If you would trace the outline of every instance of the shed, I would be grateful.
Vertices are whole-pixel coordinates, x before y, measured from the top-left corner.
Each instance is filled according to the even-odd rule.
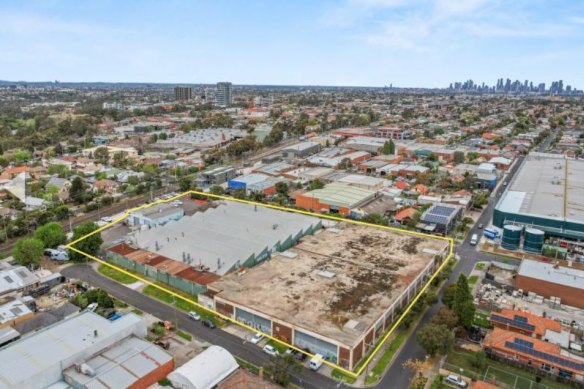
[[[171,373],[167,377],[171,382],[174,388],[187,389],[211,389],[235,372],[239,367],[234,357],[226,350],[220,346],[212,345],[200,354],[196,356],[188,362]]]

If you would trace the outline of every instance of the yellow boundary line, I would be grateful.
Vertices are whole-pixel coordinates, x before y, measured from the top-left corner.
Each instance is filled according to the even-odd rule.
[[[265,337],[310,357],[314,359],[314,355],[274,337],[198,303],[144,278],[138,276],[120,267],[82,251],[72,246],[87,238],[124,220],[133,212],[159,204],[169,202],[193,194],[218,199],[231,201],[260,206],[287,212],[291,212],[325,219],[349,223],[425,237],[449,242],[449,251],[448,255],[441,265],[433,274],[400,316],[389,329],[381,340],[356,372],[349,370],[327,360],[321,360],[326,364],[342,372],[351,377],[356,378],[360,375],[387,340],[401,323],[404,318],[427,289],[432,282],[453,257],[454,242],[452,238],[442,237],[385,226],[378,225],[356,220],[352,220],[330,215],[319,214],[312,212],[229,197],[191,190],[167,199],[154,202],[129,209],[119,218],[67,244],[67,248],[93,260],[134,278],[144,283],[178,298],[225,320],[240,326],[253,332],[259,332]]]

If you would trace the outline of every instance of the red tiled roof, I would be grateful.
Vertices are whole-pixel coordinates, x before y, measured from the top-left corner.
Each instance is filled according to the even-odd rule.
[[[393,186],[399,189],[405,189],[409,188],[409,184],[403,181],[397,181],[399,182],[395,182]]]
[[[408,218],[412,218],[417,212],[418,211],[412,208],[407,208],[398,212],[394,217],[397,221],[402,221]]]
[[[543,336],[547,329],[551,330],[555,332],[561,332],[561,325],[559,322],[533,314],[528,312],[524,312],[511,309],[504,309],[499,312],[491,312],[491,315],[494,314],[510,319],[513,319],[517,315],[527,318],[527,323],[534,326],[535,328],[534,332],[539,336]]]

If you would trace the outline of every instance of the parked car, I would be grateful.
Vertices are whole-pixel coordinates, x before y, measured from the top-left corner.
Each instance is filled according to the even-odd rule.
[[[482,230],[483,228],[483,224],[481,223],[478,224],[478,229]]]
[[[89,304],[86,308],[87,311],[92,311],[92,312],[96,310],[98,307],[99,306],[97,302],[96,302]]]
[[[270,345],[265,345],[263,348],[263,352],[271,356],[275,356],[279,355],[278,351],[272,346]]]
[[[53,251],[50,256],[50,259],[56,261],[67,261],[69,260],[68,251],[54,250]]]
[[[256,333],[251,339],[251,343],[256,344],[257,344],[265,337],[262,334],[258,333]]]
[[[466,388],[468,385],[461,377],[455,374],[450,374],[443,380],[447,383],[455,386],[461,388]]]
[[[191,318],[193,320],[197,321],[201,319],[201,318],[196,312],[190,311],[188,314],[189,318]]]
[[[216,328],[216,327],[212,320],[208,319],[205,319],[201,321],[204,326],[209,328],[212,329]]]
[[[168,350],[170,346],[170,343],[168,342],[159,341],[155,341],[154,344],[166,350]]]

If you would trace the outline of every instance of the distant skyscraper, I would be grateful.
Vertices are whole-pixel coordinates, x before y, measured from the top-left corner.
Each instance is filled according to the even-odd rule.
[[[215,98],[215,102],[218,106],[227,107],[232,104],[232,82],[217,82],[217,88]]]
[[[192,88],[190,87],[184,87],[176,86],[174,92],[175,90],[175,100],[178,101],[187,101],[192,99]]]

